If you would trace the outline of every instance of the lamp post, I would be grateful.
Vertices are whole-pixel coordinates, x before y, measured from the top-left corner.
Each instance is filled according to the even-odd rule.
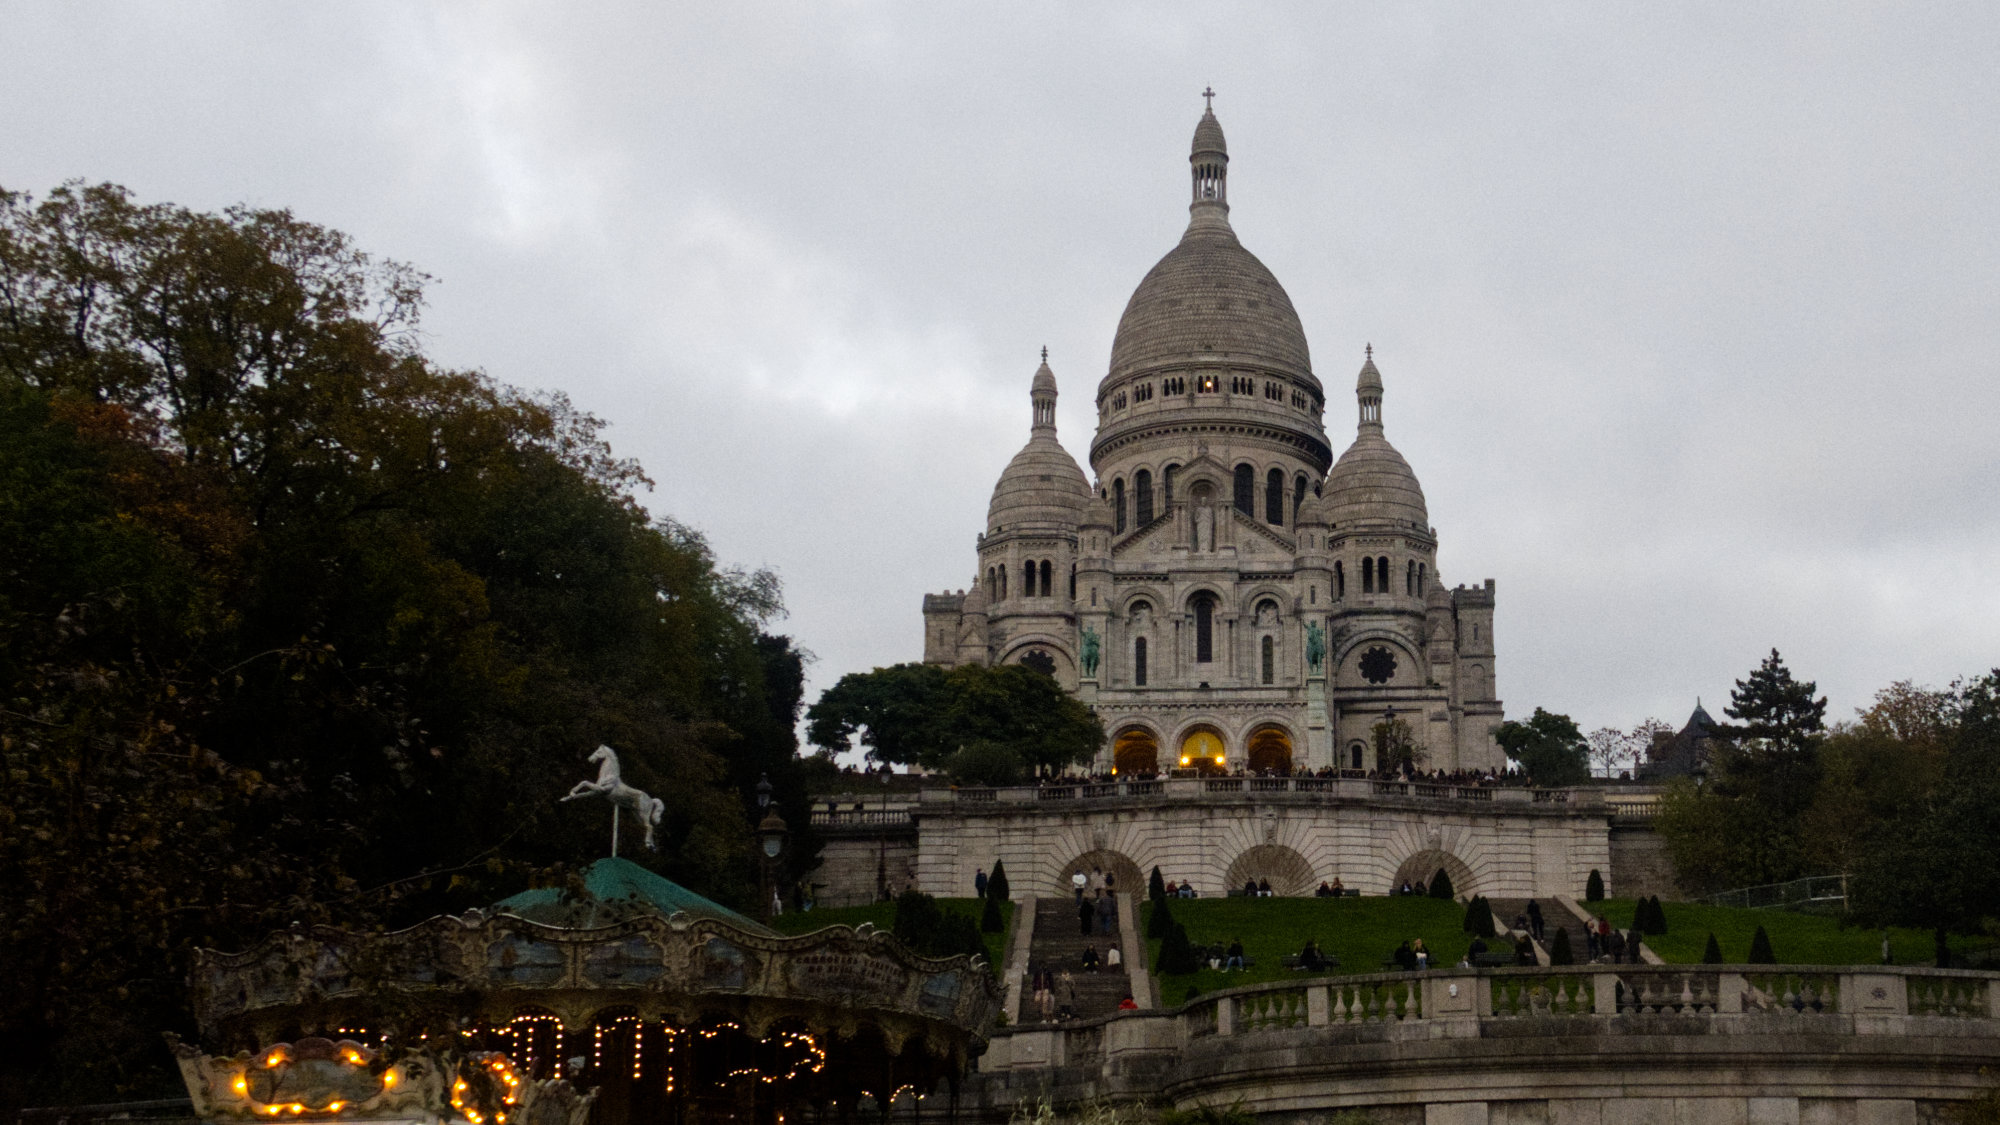
[[[764,911],[767,917],[774,917],[781,912],[782,904],[779,896],[781,857],[785,849],[788,827],[771,805],[772,786],[765,774],[756,787],[758,806],[763,815],[756,829],[759,843]]]

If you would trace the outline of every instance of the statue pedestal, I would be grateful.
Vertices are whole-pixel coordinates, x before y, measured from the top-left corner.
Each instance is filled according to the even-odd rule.
[[[1306,684],[1306,767],[1312,769],[1340,765],[1335,758],[1328,712],[1326,683],[1324,672],[1309,677]]]

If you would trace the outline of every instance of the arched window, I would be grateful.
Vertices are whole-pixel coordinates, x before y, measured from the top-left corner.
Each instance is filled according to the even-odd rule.
[[[1377,558],[1377,578],[1378,592],[1385,593],[1391,592],[1389,562],[1386,556]]]
[[[1261,639],[1261,682],[1265,685],[1270,685],[1274,683],[1274,641],[1272,637],[1267,635]]]
[[[989,567],[986,576],[988,588],[987,592],[989,602],[998,599],[998,590],[997,573],[994,567]]]
[[[1075,565],[1073,564],[1069,573],[1069,583],[1068,596],[1072,601],[1076,598],[1077,590],[1077,570]],[[1095,597],[1093,591],[1093,606],[1095,603]]]
[[[1337,601],[1344,597],[1344,568],[1341,561],[1335,560],[1335,584],[1334,596]]]
[[[1135,526],[1144,527],[1152,521],[1154,516],[1154,501],[1152,489],[1152,476],[1149,470],[1140,469],[1135,475],[1134,483],[1135,497]]]
[[[1410,560],[1406,567],[1406,594],[1414,595],[1417,591],[1416,580],[1416,569],[1417,565],[1414,560]]]
[[[1197,663],[1210,663],[1213,659],[1213,623],[1214,598],[1205,592],[1195,596],[1192,605],[1195,621],[1195,659]]]
[[[1427,577],[1427,565],[1420,563],[1417,568],[1417,593],[1421,595],[1426,593]]]
[[[1362,593],[1373,593],[1375,585],[1374,560],[1370,557],[1363,557]]]
[[[1350,746],[1350,768],[1357,770],[1363,769],[1363,759],[1364,747],[1362,743],[1356,742]]]
[[[1266,522],[1276,526],[1282,526],[1284,521],[1284,479],[1281,469],[1274,468],[1268,471],[1266,485],[1265,516]]]
[[[1008,597],[1008,583],[1006,566],[1003,562],[998,568],[999,576],[999,599],[1004,599]]]
[[[1298,474],[1295,478],[1292,512],[1293,522],[1296,526],[1303,499],[1307,491],[1307,480],[1304,474]]]
[[[1044,597],[1053,597],[1055,592],[1052,582],[1052,562],[1044,559],[1040,564],[1040,588]]]
[[[1027,598],[1035,597],[1036,592],[1036,565],[1031,559],[1023,565],[1022,584],[1023,588],[1022,597]]]
[[[1255,514],[1255,476],[1253,467],[1248,464],[1239,464],[1234,471],[1234,507],[1245,515],[1254,518]]]
[[[1162,476],[1162,505],[1170,508],[1174,501],[1174,482],[1180,467],[1178,465],[1170,464],[1164,468]]]
[[[1115,525],[1115,533],[1121,534],[1125,532],[1127,524],[1126,519],[1126,505],[1125,484],[1122,478],[1113,481],[1113,501]]]
[[[1135,639],[1133,649],[1133,659],[1134,681],[1135,686],[1147,686],[1148,680],[1148,669],[1147,640],[1143,637]]]

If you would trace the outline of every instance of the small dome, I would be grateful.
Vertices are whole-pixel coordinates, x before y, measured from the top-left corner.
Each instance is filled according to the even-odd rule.
[[[989,508],[988,529],[1055,525],[1068,528],[1076,527],[1091,496],[1085,476],[1073,457],[1050,435],[1037,433],[1006,467],[995,486]]]
[[[1364,429],[1333,466],[1327,481],[1322,513],[1328,524],[1342,530],[1358,523],[1387,523],[1428,529],[1427,506],[1419,484],[1409,465],[1377,429]]]
[[[1211,109],[1204,112],[1195,131],[1191,148],[1191,156],[1196,156],[1212,154],[1226,156],[1227,152],[1223,131]]]
[[[1035,373],[1031,382],[1031,394],[1038,393],[1045,393],[1052,394],[1056,393],[1056,383],[1054,375],[1047,362],[1047,352],[1044,348],[1042,363]]]

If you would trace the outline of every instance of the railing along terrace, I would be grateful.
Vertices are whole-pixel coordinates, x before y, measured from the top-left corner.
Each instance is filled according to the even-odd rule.
[[[1520,787],[1463,785],[1444,782],[1381,780],[1344,774],[1340,776],[1261,777],[1255,776],[1174,777],[995,788],[983,787],[926,789],[920,794],[924,803],[993,804],[1031,804],[1041,802],[1112,802],[1128,800],[1189,800],[1246,795],[1329,800],[1363,800],[1384,798],[1430,802],[1554,806],[1601,811],[1607,809],[1600,789],[1532,789]]]
[[[830,810],[816,810],[811,813],[811,822],[814,827],[825,828],[872,828],[909,826],[912,822],[908,808],[892,809]]]

